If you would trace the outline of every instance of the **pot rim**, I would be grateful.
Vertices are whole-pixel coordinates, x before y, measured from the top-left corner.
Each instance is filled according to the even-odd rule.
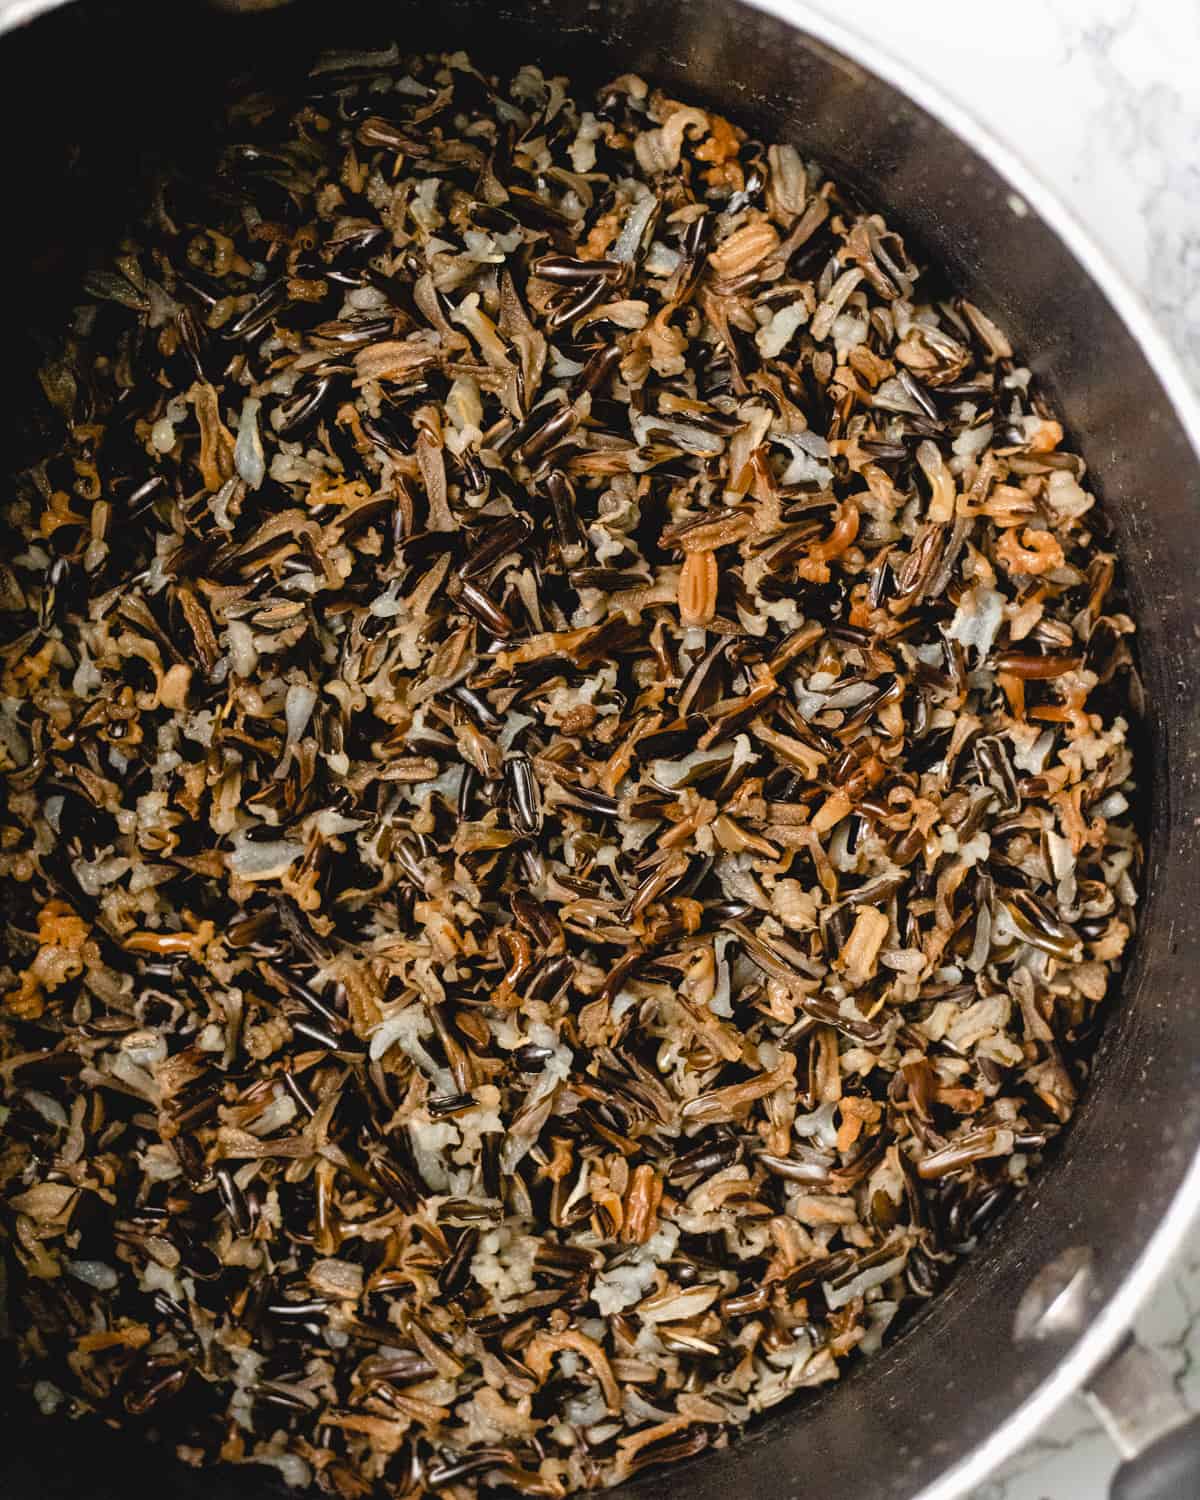
[[[1005,181],[1020,201],[1014,212],[1033,211],[1057,236],[1116,313],[1142,351],[1170,403],[1200,465],[1200,401],[1179,360],[1138,291],[1091,234],[1023,156],[920,70],[880,45],[801,0],[733,0],[768,15],[901,92],[950,131]],[[1200,1216],[1200,1143],[1168,1209],[1123,1283],[1049,1375],[980,1445],[914,1496],[912,1500],[960,1500],[1030,1439],[1069,1397],[1079,1391],[1121,1340]],[[84,0],[0,0],[0,36],[49,12]]]

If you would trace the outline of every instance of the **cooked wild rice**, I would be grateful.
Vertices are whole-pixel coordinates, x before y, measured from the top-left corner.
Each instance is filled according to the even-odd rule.
[[[755,1413],[837,1374],[944,1285],[1071,1116],[1107,988],[1131,933],[1139,856],[1125,718],[1137,681],[1081,461],[998,327],[965,299],[926,301],[902,241],[797,155],[624,75],[586,109],[533,66],[502,86],[457,57],[385,55],[321,59],[306,103],[242,95],[212,181],[166,180],[136,236],[93,275],[62,354],[42,374],[63,439],[9,489],[0,737],[8,794],[0,855],[8,960],[2,979],[3,1219],[21,1275],[15,1310],[25,1374],[41,1409],[147,1425],[190,1462],[264,1463],[335,1496],[469,1494],[478,1484],[555,1497],[720,1445]]]

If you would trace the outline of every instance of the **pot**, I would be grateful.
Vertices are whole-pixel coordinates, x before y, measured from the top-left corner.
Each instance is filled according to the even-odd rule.
[[[1072,446],[1083,453],[1123,557],[1148,705],[1139,745],[1148,856],[1141,930],[1077,1117],[1055,1159],[925,1317],[841,1384],[765,1418],[739,1443],[620,1493],[671,1493],[709,1500],[734,1492],[812,1500],[951,1500],[978,1482],[1105,1362],[1181,1239],[1200,1190],[1200,1011],[1194,1002],[1200,950],[1195,871],[1200,860],[1200,607],[1200,414],[1169,352],[1133,296],[1027,169],[923,81],[826,20],[780,0],[438,0],[437,6],[225,0],[233,15],[192,0],[122,2],[0,1],[0,137],[5,143],[8,225],[0,257],[10,308],[6,337],[9,412],[32,409],[36,352],[25,324],[61,324],[89,242],[103,243],[138,205],[145,151],[185,151],[210,96],[234,70],[281,76],[326,45],[466,48],[493,71],[530,59],[596,83],[630,69],[723,112],[768,139],[790,140],[890,218],[911,244],[1008,330],[1065,418]],[[268,1490],[260,1470],[189,1471],[135,1440],[105,1431],[40,1423],[26,1396],[7,1400],[0,1492],[12,1500],[123,1500],[166,1487],[181,1500],[227,1500]],[[1093,1391],[1131,1455],[1158,1437],[1143,1465],[1118,1481],[1128,1499],[1200,1494],[1200,1436],[1164,1407],[1152,1366],[1134,1349],[1095,1377]],[[5,434],[5,462],[19,449],[19,420]]]

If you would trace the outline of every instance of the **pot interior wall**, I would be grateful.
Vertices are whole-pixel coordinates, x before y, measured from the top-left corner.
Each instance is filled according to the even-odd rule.
[[[143,203],[148,162],[170,156],[204,157],[212,102],[235,74],[285,77],[321,46],[400,41],[402,46],[467,47],[488,70],[528,60],[596,82],[629,69],[715,106],[769,139],[789,139],[888,214],[949,277],[1004,325],[1065,412],[1073,442],[1086,455],[1124,557],[1149,705],[1142,764],[1151,856],[1141,937],[1097,1062],[1094,1085],[1055,1162],[920,1324],[842,1385],[764,1422],[729,1454],[707,1456],[649,1486],[706,1500],[746,1486],[765,1496],[908,1498],[961,1459],[1039,1386],[1069,1345],[1052,1341],[1018,1349],[1010,1337],[1014,1305],[1033,1274],[1066,1247],[1086,1245],[1095,1253],[1097,1307],[1115,1293],[1170,1203],[1200,1140],[1194,980],[1200,953],[1192,907],[1200,827],[1196,577],[1200,577],[1197,458],[1152,370],[1117,316],[1053,233],[1033,214],[1015,215],[1004,180],[928,114],[847,60],[733,0],[509,0],[440,0],[437,5],[304,4],[247,19],[218,15],[198,5],[149,3],[75,5],[53,13],[0,43],[0,106],[8,215],[0,262],[9,304],[7,402],[0,433],[0,460],[8,467],[24,446],[41,330],[61,324],[90,249],[105,246]],[[0,1466],[0,1493],[11,1499],[127,1500],[163,1483],[182,1500],[263,1493],[269,1485],[258,1471],[191,1475],[134,1439],[37,1423],[24,1397],[11,1408]]]

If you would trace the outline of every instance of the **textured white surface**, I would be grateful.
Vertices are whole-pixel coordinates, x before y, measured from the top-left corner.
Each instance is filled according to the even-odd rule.
[[[874,39],[939,85],[1021,155],[1073,211],[1144,298],[1195,385],[1200,387],[1200,13],[1200,0],[1007,0],[996,6],[945,0],[898,6],[894,0],[809,0],[842,25]],[[1075,1398],[971,1500],[1103,1500],[1118,1460],[1084,1400]],[[1161,1353],[1191,1405],[1200,1410],[1200,1228],[1141,1317],[1138,1332]]]

